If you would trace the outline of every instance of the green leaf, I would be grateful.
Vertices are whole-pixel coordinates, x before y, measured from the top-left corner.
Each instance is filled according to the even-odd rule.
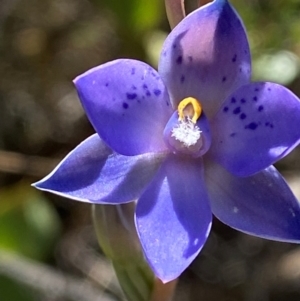
[[[10,251],[16,252],[32,258],[41,260],[46,259],[53,250],[54,244],[60,234],[60,220],[53,206],[45,199],[41,193],[30,187],[29,183],[21,182],[9,188],[2,189],[0,192],[0,248]]]
[[[21,285],[6,277],[2,276],[0,276],[0,287],[1,301],[11,301],[15,300],[22,301],[35,301],[38,299],[34,298],[34,293],[25,286]]]
[[[164,2],[160,0],[122,0],[124,1],[116,0],[94,0],[95,3],[105,7],[112,11],[116,16],[122,28],[126,28],[132,31],[139,33],[143,32],[157,26],[161,19],[165,15],[164,6]]]

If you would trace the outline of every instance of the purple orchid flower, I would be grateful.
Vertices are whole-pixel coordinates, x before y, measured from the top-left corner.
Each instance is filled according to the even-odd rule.
[[[136,227],[146,259],[157,277],[166,282],[178,277],[199,253],[211,230],[212,213],[224,223],[243,232],[278,241],[300,242],[300,206],[285,181],[272,164],[286,155],[298,144],[300,137],[300,103],[298,98],[284,87],[274,83],[251,82],[251,61],[247,37],[241,20],[227,0],[216,0],[190,14],[170,33],[164,44],[157,73],[151,66],[139,61],[127,59],[113,61],[92,69],[75,79],[75,84],[82,104],[97,133],[85,140],[68,155],[50,175],[33,185],[37,188],[79,201],[100,204],[119,204],[137,200],[135,219]]]

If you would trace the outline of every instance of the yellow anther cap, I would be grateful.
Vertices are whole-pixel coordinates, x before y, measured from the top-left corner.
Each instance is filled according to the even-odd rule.
[[[186,116],[187,117],[190,118],[193,123],[195,124],[201,115],[202,113],[202,107],[199,101],[196,99],[192,97],[189,97],[184,99],[179,103],[178,108],[179,121],[180,120],[184,120]]]

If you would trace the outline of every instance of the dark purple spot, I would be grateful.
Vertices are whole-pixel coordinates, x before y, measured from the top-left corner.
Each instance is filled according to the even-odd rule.
[[[152,71],[151,74],[156,80],[159,80],[160,78],[158,74]]]
[[[271,90],[271,88],[266,89],[270,92]]]
[[[146,96],[149,96],[147,97],[151,96],[151,94],[149,90],[147,91],[146,92]]]
[[[183,74],[180,79],[180,82],[183,83],[184,83],[185,79],[185,76]]]
[[[254,96],[253,99],[253,101],[257,102],[256,101],[258,100],[256,96]]]
[[[134,90],[138,89],[137,88],[137,87],[133,85],[132,88]]]
[[[137,94],[135,93],[128,93],[126,94],[127,98],[127,99],[132,100],[136,98],[137,96]]]
[[[182,64],[182,61],[183,59],[181,55],[177,57],[176,62],[178,64]]]
[[[240,115],[240,119],[243,120],[246,118],[246,114],[243,113]]]
[[[167,52],[165,50],[163,53],[164,58],[167,54]]]
[[[225,82],[227,79],[225,76],[222,78],[222,82]]]
[[[231,99],[231,103],[236,103],[236,99],[234,97],[232,98]]]
[[[258,108],[258,111],[261,112],[264,108],[261,104]]]
[[[166,101],[167,106],[169,106],[170,105],[168,101]]]
[[[246,128],[244,129],[248,129],[255,130],[258,126],[258,124],[254,122],[252,122],[244,127]]]
[[[177,46],[175,42],[172,47],[173,47],[174,50]]]
[[[241,74],[242,72],[242,68],[240,66],[239,71]]]
[[[233,137],[237,134],[233,132],[233,133],[230,134],[230,137]]]
[[[255,88],[255,92],[258,92],[259,90],[259,88]]]
[[[148,90],[148,86],[145,84],[144,83],[142,87],[144,87],[142,88],[146,90],[147,88]]]
[[[237,55],[235,54],[232,59],[232,62],[236,62],[237,58]]]
[[[188,56],[189,63],[190,62],[194,61],[193,60],[193,57],[192,56]]]
[[[131,71],[131,75],[134,75],[135,73],[135,68],[132,68]]]
[[[238,107],[234,109],[233,112],[235,114],[239,114],[241,112],[241,108],[239,107]]]
[[[230,109],[228,107],[224,107],[223,112],[226,112]]]
[[[126,102],[123,102],[123,107],[124,109],[128,109],[129,106],[128,105]]]
[[[246,103],[246,99],[243,98],[239,101],[242,103]]]
[[[142,102],[138,99],[137,102],[140,103]]]
[[[273,128],[274,127],[273,124],[269,123],[271,122],[266,122],[265,125],[267,127]]]
[[[105,85],[107,88],[109,85],[108,81]]]
[[[156,96],[159,96],[161,94],[161,90],[157,89],[154,89],[153,92]]]

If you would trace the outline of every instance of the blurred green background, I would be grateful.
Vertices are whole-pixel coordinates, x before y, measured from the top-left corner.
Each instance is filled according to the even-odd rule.
[[[36,181],[47,174],[56,163],[76,145],[93,132],[84,114],[72,83],[73,78],[90,68],[113,59],[125,57],[143,60],[156,67],[162,43],[169,31],[162,0],[1,0],[0,11],[0,234],[0,301],[7,301],[97,301],[122,300],[122,295],[111,267],[99,249],[91,223],[90,205],[77,203],[49,194],[44,194],[30,187],[30,183]],[[241,234],[215,221],[212,233],[203,251],[181,278],[175,296],[175,300],[194,301],[300,301],[300,248],[296,245],[271,242]],[[253,59],[254,79],[273,81],[286,85],[300,96],[300,0],[231,0],[233,4],[243,19],[248,32]],[[295,192],[299,197],[300,169],[299,150],[295,150],[277,166],[286,176]],[[196,6],[196,1],[186,1],[187,10],[192,11]]]

